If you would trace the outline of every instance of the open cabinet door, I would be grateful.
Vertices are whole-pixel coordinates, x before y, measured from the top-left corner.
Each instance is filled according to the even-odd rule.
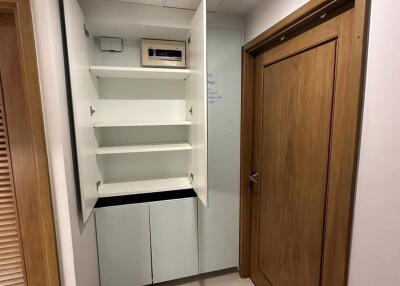
[[[197,194],[200,201],[206,206],[208,205],[208,186],[207,171],[208,167],[207,148],[207,78],[206,51],[206,0],[202,0],[192,20],[190,30],[190,38],[189,51],[191,75],[188,80],[191,114],[190,116],[192,124],[190,130],[190,141],[192,145],[192,155],[191,176],[193,187]]]
[[[91,114],[91,106],[94,110],[98,99],[96,85],[96,79],[91,76],[89,72],[89,67],[90,63],[89,52],[91,43],[90,38],[86,35],[84,26],[85,20],[84,14],[76,0],[65,0],[64,3],[65,27],[66,33],[67,51],[63,51],[68,54],[69,72],[67,67],[66,77],[69,75],[71,88],[68,98],[72,146],[74,155],[76,186],[78,187],[80,195],[82,218],[84,223],[88,220],[93,210],[98,198],[97,183],[100,179],[96,159],[96,151],[97,143],[93,126],[94,119],[95,114]]]

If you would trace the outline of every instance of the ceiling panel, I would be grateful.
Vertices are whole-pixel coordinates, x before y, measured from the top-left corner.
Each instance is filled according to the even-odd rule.
[[[259,0],[223,0],[222,2],[216,10],[216,12],[224,13],[228,14],[237,15],[243,15],[248,12],[251,8],[253,8],[258,1]]]
[[[215,12],[220,5],[223,1],[224,0],[207,0],[207,10],[210,11]]]
[[[164,4],[165,0],[108,0],[111,1],[128,2],[132,3],[143,4],[147,5],[162,6]]]
[[[216,12],[234,15],[243,15],[253,8],[259,0],[207,0],[207,10],[212,12]],[[118,1],[149,5],[169,7],[196,10],[201,0],[107,0],[110,1]]]
[[[193,9],[193,10],[198,8],[200,1],[201,0],[165,0],[165,1],[164,5],[168,7],[180,8],[185,9]]]

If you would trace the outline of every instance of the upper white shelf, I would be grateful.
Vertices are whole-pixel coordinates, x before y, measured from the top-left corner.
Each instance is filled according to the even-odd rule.
[[[105,147],[101,147],[97,149],[96,154],[100,155],[117,154],[141,153],[161,152],[174,151],[178,151],[191,150],[192,148],[190,144],[186,143],[177,143],[173,144],[163,144],[141,145],[127,146]]]
[[[155,122],[149,121],[150,122],[142,121],[130,121],[114,122],[110,122],[106,121],[108,122],[98,122],[94,124],[95,129],[96,128],[109,127],[136,127],[157,126],[176,126],[187,125],[191,125],[191,121],[153,121]]]
[[[96,76],[103,78],[125,78],[148,79],[174,79],[181,80],[186,79],[190,76],[191,72],[189,69],[178,69],[156,68],[128,67],[102,66],[90,66],[90,72]]]
[[[157,179],[153,180],[139,181],[116,183],[112,183],[104,184],[100,185],[98,193],[99,193],[99,197],[106,197],[121,196],[139,194],[171,191],[178,190],[192,189],[193,187],[188,177],[182,177],[180,178]]]

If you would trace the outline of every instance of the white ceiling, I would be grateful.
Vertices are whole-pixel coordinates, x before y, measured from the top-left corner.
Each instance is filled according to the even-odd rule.
[[[207,0],[207,11],[222,13],[234,15],[243,15],[249,11],[257,2],[259,0]],[[186,9],[192,9],[194,10],[198,7],[200,0],[108,0],[111,1],[120,1],[148,5],[167,7]]]

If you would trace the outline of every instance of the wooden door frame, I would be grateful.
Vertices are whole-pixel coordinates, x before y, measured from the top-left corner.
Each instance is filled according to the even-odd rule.
[[[352,79],[347,88],[360,99],[357,108],[358,112],[357,127],[352,133],[355,139],[354,147],[354,168],[350,176],[352,180],[351,213],[348,224],[346,247],[346,257],[343,257],[346,271],[346,282],[347,276],[351,237],[353,202],[357,169],[357,163],[359,144],[363,90],[365,74],[365,59],[367,43],[367,32],[369,16],[369,0],[312,0],[267,30],[243,47],[242,58],[242,89],[241,142],[240,209],[240,246],[239,273],[242,278],[250,277],[251,235],[251,216],[252,200],[251,187],[248,178],[252,171],[253,138],[254,104],[254,93],[255,59],[258,54],[309,29],[318,25],[329,19],[329,15],[335,15],[352,7],[354,8],[353,37],[350,66]]]
[[[28,286],[53,286],[60,285],[60,279],[55,230],[53,211],[45,136],[37,62],[31,10],[31,4],[29,0],[0,0],[0,13],[8,13],[14,15],[15,19],[21,67],[22,82],[27,110],[27,116],[31,130],[27,130],[32,137],[32,149],[35,166],[32,170],[36,178],[30,187],[30,191],[16,196],[19,220],[22,234],[22,243],[25,247],[24,258]],[[35,216],[28,216],[23,210],[34,208]],[[24,196],[23,201],[20,196]]]

